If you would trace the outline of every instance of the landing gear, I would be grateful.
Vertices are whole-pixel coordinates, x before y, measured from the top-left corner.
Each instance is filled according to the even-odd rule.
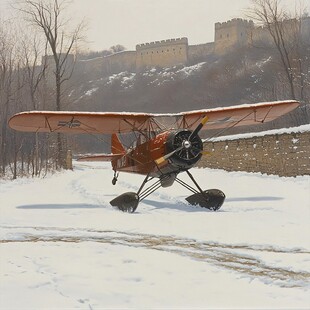
[[[221,190],[215,189],[211,189],[202,192],[196,193],[186,198],[186,201],[192,205],[196,205],[213,211],[217,211],[222,205],[225,199],[225,195]]]
[[[111,201],[110,202],[111,205],[116,207],[120,210],[124,212],[133,213],[136,209],[138,205],[139,201],[139,197],[137,193],[131,192],[127,192],[117,197]]]
[[[114,176],[112,180],[112,184],[115,185],[118,179],[118,177],[119,173],[115,171],[114,172]]]
[[[196,186],[198,190],[198,191],[183,181],[177,178],[175,179],[178,183],[192,192],[194,194],[186,198],[186,201],[192,205],[197,205],[201,207],[206,208],[210,210],[215,211],[219,210],[222,205],[223,204],[225,199],[225,195],[221,190],[217,189],[211,189],[203,191],[198,184],[189,171],[186,171],[188,175]]]
[[[185,199],[192,205],[197,205],[201,207],[206,208],[213,211],[217,211],[222,205],[225,199],[225,194],[221,191],[217,189],[212,189],[203,191],[198,184],[189,171],[186,171],[188,175],[191,179],[197,188],[197,190],[183,181],[177,178],[177,174],[162,175],[158,180],[148,187],[144,189],[144,186],[150,181],[154,179],[154,178],[147,175],[144,180],[137,193],[132,192],[128,192],[121,195],[110,201],[111,205],[116,207],[121,211],[125,212],[134,213],[137,208],[140,201],[141,201],[161,187],[166,187],[172,185],[174,181],[178,182],[181,185],[192,192],[194,194]],[[117,179],[117,175],[115,178]]]
[[[111,205],[116,207],[120,210],[124,212],[126,212],[133,213],[136,209],[140,201],[141,201],[156,190],[161,186],[161,185],[157,183],[161,181],[158,181],[143,191],[142,191],[146,183],[153,179],[153,177],[149,177],[149,173],[144,180],[140,188],[137,193],[132,192],[128,192],[121,195],[110,201]]]

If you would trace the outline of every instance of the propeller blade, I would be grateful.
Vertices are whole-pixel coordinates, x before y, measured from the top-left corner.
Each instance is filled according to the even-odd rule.
[[[162,164],[163,162],[167,160],[177,152],[178,152],[183,149],[187,149],[186,145],[185,144],[181,144],[183,145],[173,151],[155,160],[155,163],[158,165]],[[191,134],[188,139],[188,141],[187,141],[190,147],[190,142],[193,137],[197,136],[199,132],[208,120],[208,116],[204,116],[202,120]],[[189,159],[189,155],[188,150],[187,151],[187,159]]]
[[[180,147],[169,153],[155,160],[155,162],[158,166],[159,165],[168,159],[172,156],[177,152],[181,150],[182,148],[183,150],[183,146]]]
[[[208,116],[205,116],[198,125],[195,129],[191,134],[189,137],[189,141],[191,141],[192,138],[198,135],[199,132],[203,127],[208,120]]]

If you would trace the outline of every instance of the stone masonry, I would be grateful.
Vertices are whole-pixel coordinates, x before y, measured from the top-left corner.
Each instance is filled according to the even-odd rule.
[[[307,132],[284,134],[276,134],[237,139],[235,140],[223,140],[205,143],[205,149],[211,153],[203,157],[198,166],[231,171],[259,172],[263,173],[289,177],[303,175],[310,175],[310,131]]]
[[[139,71],[146,67],[153,67],[157,66],[164,67],[170,67],[177,64],[184,64],[188,62],[188,42],[187,38],[178,38],[180,39],[175,39],[160,41],[137,45],[136,48],[136,70]]]
[[[88,73],[95,71],[99,71],[106,75],[118,73],[123,71],[140,72],[147,68],[154,67],[171,67],[177,65],[189,65],[198,63],[210,55],[222,55],[229,52],[234,48],[248,45],[257,42],[271,42],[271,37],[265,27],[256,27],[252,21],[244,20],[240,18],[236,18],[226,22],[220,23],[216,23],[214,27],[214,42],[195,45],[188,45],[188,38],[181,38],[158,41],[136,45],[136,51],[124,51],[104,57],[100,57],[86,61],[78,61],[76,64],[83,72]],[[304,17],[300,23],[301,27],[300,29],[301,37],[308,42],[310,41],[310,17]],[[53,66],[49,55],[47,58],[47,64]],[[291,28],[292,20],[287,22],[289,28]]]

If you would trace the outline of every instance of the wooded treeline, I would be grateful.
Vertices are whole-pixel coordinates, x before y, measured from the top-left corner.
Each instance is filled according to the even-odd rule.
[[[0,122],[1,126],[0,147],[0,177],[9,175],[15,178],[19,175],[39,175],[53,169],[66,168],[66,156],[68,145],[67,139],[59,134],[42,135],[18,133],[9,129],[8,124],[9,117],[18,112],[28,110],[62,110],[66,107],[70,86],[69,82],[74,68],[72,64],[68,65],[75,46],[82,38],[83,22],[72,28],[64,14],[69,3],[67,0],[24,0],[13,3],[15,11],[23,21],[20,25],[16,21],[0,21]],[[49,68],[49,83],[46,77],[48,66]]]
[[[88,75],[74,62],[78,59],[89,59],[93,57],[99,57],[123,50],[123,46],[117,45],[106,51],[98,52],[79,53],[76,48],[83,38],[83,23],[72,26],[64,16],[69,3],[65,0],[21,0],[15,8],[23,18],[24,26],[17,26],[14,22],[0,21],[0,177],[16,177],[24,175],[44,175],[47,171],[66,167],[66,155],[68,149],[73,149],[77,152],[97,151],[102,145],[102,139],[66,137],[59,134],[41,134],[16,132],[8,128],[7,124],[10,117],[19,111],[36,110],[131,111],[148,112],[175,112],[237,104],[290,99],[295,99],[301,101],[301,107],[275,124],[264,126],[264,131],[268,128],[295,126],[310,123],[310,38],[300,38],[300,23],[304,12],[294,16],[290,29],[284,26],[289,17],[288,13],[280,9],[278,0],[253,0],[251,15],[258,22],[268,27],[272,40],[269,44],[257,41],[254,46],[240,47],[221,57],[211,56],[199,60],[204,63],[199,70],[190,75],[185,74],[182,66],[171,68],[157,68],[145,73],[126,73],[112,77],[100,75]],[[86,96],[87,91],[92,91]]]
[[[29,133],[27,134],[13,131],[8,126],[8,121],[11,116],[18,112],[27,110],[50,109],[54,109],[54,90],[47,86],[44,77],[46,66],[37,66],[41,59],[42,52],[41,47],[36,38],[18,37],[18,32],[14,25],[1,23],[0,28],[0,122],[1,126],[0,145],[0,176],[10,175],[15,178],[19,175],[38,175],[50,169],[56,168],[57,161],[48,160],[57,157],[56,141],[54,136],[46,136]]]

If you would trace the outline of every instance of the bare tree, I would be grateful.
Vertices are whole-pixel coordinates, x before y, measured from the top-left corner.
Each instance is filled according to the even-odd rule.
[[[14,89],[14,68],[16,56],[15,53],[15,44],[16,44],[14,36],[10,31],[9,27],[7,27],[1,22],[0,29],[0,124],[1,128],[0,137],[0,155],[1,173],[5,175],[8,162],[8,136],[7,123],[9,115],[9,106],[13,96],[14,92],[13,87]]]
[[[282,94],[286,93],[285,87],[287,86],[288,96],[292,99],[300,100],[301,104],[300,108],[291,116],[295,118],[295,124],[305,123],[309,122],[309,102],[307,102],[307,95],[309,91],[310,84],[308,83],[309,77],[309,62],[308,57],[310,50],[309,36],[304,36],[303,22],[307,16],[304,9],[295,10],[293,14],[289,13],[282,5],[281,0],[251,0],[253,6],[248,11],[248,16],[264,27],[272,40],[271,40],[278,53],[281,66],[287,83],[282,84]],[[277,77],[278,81],[283,80],[280,71]]]
[[[68,21],[64,17],[67,6],[69,2],[66,0],[23,0],[18,2],[17,9],[23,13],[26,21],[42,33],[46,40],[50,52],[51,52],[52,57],[46,56],[48,65],[52,68],[55,79],[55,86],[56,90],[55,97],[55,107],[57,111],[62,110],[62,97],[64,90],[64,83],[70,79],[74,67],[74,63],[72,54],[74,47],[82,38],[82,34],[84,23],[82,22],[77,25],[71,32],[68,31],[69,25]],[[60,167],[65,167],[64,152],[64,148],[65,146],[60,135],[57,136],[58,153],[57,159]],[[52,59],[53,65],[50,63]]]
[[[46,62],[43,62],[41,66],[38,66],[40,55],[42,55],[42,51],[40,50],[42,45],[36,36],[29,38],[26,34],[21,42],[22,65],[24,72],[25,85],[28,91],[30,99],[30,105],[33,110],[37,110],[39,107],[38,91],[40,83],[41,83],[46,70]],[[39,155],[39,139],[37,132],[34,139],[35,143],[33,158],[33,174],[38,175],[40,171]]]
[[[281,0],[252,0],[253,7],[249,9],[249,16],[257,22],[265,27],[270,35],[275,46],[279,54],[282,66],[285,72],[290,88],[290,93],[291,99],[296,99],[296,92],[294,84],[296,75],[293,72],[297,70],[294,65],[294,59],[298,53],[297,49],[299,45],[298,43],[299,37],[299,19],[295,17],[293,18],[285,11],[281,5]]]

